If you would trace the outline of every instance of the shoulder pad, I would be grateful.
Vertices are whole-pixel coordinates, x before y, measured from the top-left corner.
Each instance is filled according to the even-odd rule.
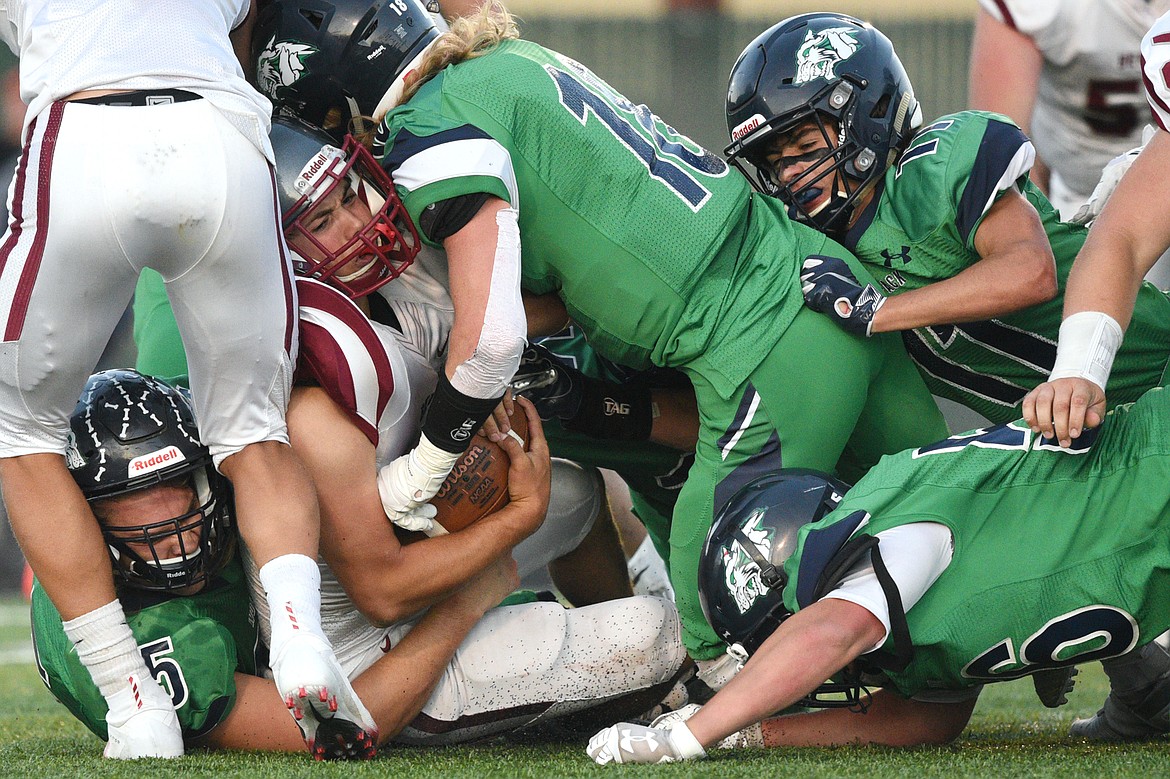
[[[391,363],[380,338],[368,318],[347,296],[327,285],[311,279],[298,278],[300,340],[296,378],[320,385],[376,447],[378,440],[378,420],[394,392],[394,377]]]
[[[858,510],[839,520],[813,528],[805,536],[797,569],[795,573],[797,587],[795,595],[798,608],[806,608],[827,591],[823,589],[825,584],[836,584],[823,581],[826,573],[839,567],[837,559],[852,536],[868,517],[868,512]]]

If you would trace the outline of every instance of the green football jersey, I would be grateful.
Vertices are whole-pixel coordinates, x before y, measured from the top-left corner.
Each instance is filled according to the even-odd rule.
[[[444,68],[406,103],[387,114],[373,149],[393,178],[415,223],[430,205],[462,195],[489,193],[518,208],[522,251],[522,287],[534,293],[558,292],[600,355],[637,370],[651,365],[700,369],[727,398],[766,357],[765,347],[778,341],[802,304],[797,265],[810,253],[844,253],[825,237],[787,220],[778,201],[753,196],[744,178],[722,160],[672,129],[644,106],[633,104],[580,64],[528,41],[507,40],[480,57]]]
[[[1055,256],[1059,293],[1053,300],[987,321],[925,327],[904,333],[907,349],[933,393],[970,407],[994,422],[1005,423],[1018,417],[1023,396],[1047,377],[1054,362],[1067,276],[1088,230],[1060,221],[1057,211],[1027,177],[1031,161],[1029,140],[1008,118],[980,111],[966,111],[942,117],[921,130],[886,174],[874,201],[842,240],[871,271],[886,293],[894,295],[953,277],[980,259],[974,247],[976,230],[997,198],[1010,189],[1020,189],[1038,212]],[[1170,297],[1145,283],[1137,297],[1134,316],[1114,364],[1106,394],[1111,404],[1134,402],[1148,388],[1161,385],[1170,354]]]
[[[148,670],[171,695],[185,739],[203,736],[224,720],[235,704],[235,672],[256,675],[260,645],[241,564],[235,557],[204,591],[192,596],[170,596],[124,589],[119,593],[132,631]],[[107,741],[106,702],[64,631],[59,614],[43,590],[36,585],[32,597],[33,642],[39,674],[51,693],[97,736]]]
[[[555,419],[543,423],[552,455],[617,472],[630,489],[634,512],[646,527],[656,548],[665,560],[669,560],[670,519],[681,488],[687,477],[694,455],[693,450],[683,451],[648,441],[610,441],[567,430]],[[539,343],[588,376],[616,382],[637,381],[653,387],[689,386],[689,381],[679,373],[668,369],[645,372],[634,372],[603,359],[593,349],[577,326],[571,325],[560,333],[539,339]]]
[[[976,431],[885,458],[849,491],[839,507],[822,521],[802,529],[798,549],[785,566],[790,580],[784,592],[786,607],[795,610],[816,600],[816,560],[826,558],[825,544],[840,544],[845,531],[833,534],[832,525],[862,521],[851,533],[873,535],[890,528],[923,521],[945,524],[954,536],[953,560],[906,616],[915,653],[906,670],[887,674],[893,686],[908,696],[925,689],[954,689],[1015,678],[1041,669],[1115,656],[1150,641],[1170,627],[1170,430],[1170,392],[1156,387],[1136,403],[1115,408],[1098,431],[1091,431],[1067,450],[1033,433],[1021,422]]]

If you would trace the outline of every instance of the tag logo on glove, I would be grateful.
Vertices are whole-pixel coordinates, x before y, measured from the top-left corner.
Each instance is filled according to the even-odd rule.
[[[604,400],[604,415],[611,416],[617,415],[628,416],[632,410],[628,403],[620,403],[611,398],[607,397]]]

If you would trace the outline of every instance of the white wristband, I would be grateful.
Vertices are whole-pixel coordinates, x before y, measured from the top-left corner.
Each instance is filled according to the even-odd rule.
[[[1123,331],[1117,321],[1104,312],[1087,311],[1076,313],[1064,319],[1060,328],[1056,359],[1048,380],[1073,377],[1085,378],[1104,389],[1108,380],[1114,358],[1123,338]]]
[[[671,742],[680,757],[685,760],[703,757],[707,754],[700,742],[696,739],[685,722],[678,722],[668,731]]]

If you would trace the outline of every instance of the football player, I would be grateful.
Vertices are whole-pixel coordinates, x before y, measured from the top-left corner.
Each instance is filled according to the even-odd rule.
[[[295,750],[303,746],[301,734],[285,714],[285,705],[273,682],[258,676],[268,653],[258,639],[244,571],[235,552],[234,503],[230,486],[214,469],[208,449],[200,444],[190,402],[182,391],[132,371],[112,370],[92,376],[72,417],[68,462],[72,475],[92,505],[113,564],[118,592],[127,609],[129,628],[152,677],[167,689],[187,743],[211,748]],[[468,634],[483,635],[480,619],[517,585],[515,563],[505,555],[472,577],[468,585],[432,607],[403,638],[381,647],[377,659],[353,684],[369,705],[383,742],[416,718],[427,724],[436,683],[450,685],[455,662],[481,662],[484,649],[465,642]],[[112,725],[107,705],[66,635],[58,612],[38,585],[32,595],[34,649],[38,668],[51,693],[100,738],[108,739]],[[337,728],[338,720],[323,720],[308,736],[317,757],[372,756],[376,733]],[[513,445],[510,487],[516,500],[508,513],[543,514],[544,471],[537,459],[532,461]],[[495,624],[501,612],[532,610],[533,605],[489,612],[485,625]]]
[[[425,440],[409,461],[430,463],[408,480],[401,464],[391,464],[388,507],[407,512],[429,496],[449,465],[434,451],[454,448],[443,440],[461,408],[473,422],[485,418],[517,368],[526,331],[519,290],[557,294],[598,353],[624,366],[680,368],[692,379],[701,419],[696,459],[675,508],[670,537],[672,576],[688,648],[697,661],[720,656],[723,644],[702,618],[694,582],[703,537],[724,497],[759,472],[783,463],[834,469],[847,447],[864,466],[881,454],[942,435],[942,417],[894,339],[849,340],[803,307],[797,288],[799,261],[812,253],[854,258],[821,235],[787,221],[778,203],[753,196],[722,160],[679,134],[643,106],[634,105],[573,60],[518,38],[511,19],[499,3],[488,3],[479,16],[454,21],[450,33],[431,32],[416,0],[335,2],[329,24],[309,24],[297,0],[276,1],[261,14],[254,37],[263,88],[280,108],[323,126],[344,126],[355,113],[380,119],[375,155],[393,177],[423,242],[446,250],[455,316],[441,388],[428,408]],[[275,74],[263,66],[292,50],[305,52],[297,73]],[[416,20],[409,43],[389,34],[402,13]]]
[[[307,351],[299,365],[294,394],[298,399],[314,395],[309,383],[354,406],[354,424],[368,434],[369,420],[377,419],[378,464],[385,465],[416,436],[421,403],[434,387],[453,316],[443,267],[419,241],[396,196],[385,198],[381,193],[393,191],[387,176],[352,138],[339,149],[325,135],[299,121],[280,117],[273,120],[272,140],[279,166],[277,178],[287,235],[297,273],[330,285],[354,300],[366,318],[393,361],[365,357],[374,370],[323,373],[357,358],[352,348],[344,349],[335,343],[331,328],[336,313],[321,314],[312,306],[302,307],[300,327]],[[550,565],[555,585],[576,606],[632,594],[622,570],[617,540],[601,494],[602,479],[596,470],[558,459],[553,464],[553,508],[541,531],[523,543],[520,553],[524,582],[544,583],[544,562]],[[184,353],[160,278],[144,273],[136,293],[136,321],[142,323],[139,368],[161,368],[181,378],[185,371]],[[340,507],[336,515],[346,518],[351,493],[337,489],[339,478],[315,473],[323,491]],[[360,444],[320,465],[341,474],[348,470],[344,463],[372,459]],[[398,595],[411,592],[411,587],[389,582],[383,595],[377,586],[369,599],[380,608],[391,609]],[[299,285],[321,305],[330,305],[332,296],[307,283]],[[386,393],[386,372],[398,377],[393,393]],[[430,530],[429,512],[411,529]],[[304,436],[309,458],[321,449]],[[405,581],[417,581],[410,570],[402,570]],[[490,544],[479,551],[504,550],[499,544]],[[353,537],[347,520],[346,531],[338,536]],[[496,541],[505,544],[508,537],[497,534]]]
[[[1102,169],[1114,157],[1141,143],[1142,128],[1149,120],[1142,94],[1139,46],[1141,38],[1159,16],[1170,9],[1169,0],[980,0],[969,78],[970,107],[1004,114],[1015,120],[1035,144],[1037,158],[1030,175],[1065,219],[1070,220],[1091,194]]]
[[[1170,91],[1165,70],[1170,61],[1170,13],[1160,18],[1143,39],[1141,46],[1146,94],[1159,128],[1118,184],[1092,228],[1070,276],[1058,346],[1057,363],[1048,383],[1039,386],[1024,402],[1024,417],[1036,430],[1059,439],[1064,445],[1101,421],[1108,401],[1114,401],[1114,383],[1110,377],[1115,355],[1123,354],[1121,333],[1127,329],[1125,346],[1140,327],[1141,278],[1170,243],[1170,201],[1161,180],[1170,165]]]
[[[1004,116],[967,110],[922,125],[912,87],[888,38],[861,20],[834,14],[805,14],[774,25],[747,47],[732,71],[728,96],[729,157],[753,175],[758,187],[783,201],[793,216],[841,240],[878,279],[878,285],[852,280],[850,269],[834,258],[811,258],[801,271],[806,302],[858,336],[901,330],[907,349],[933,392],[972,408],[995,423],[1017,419],[1025,394],[1045,379],[1055,363],[1063,291],[1069,269],[1086,236],[1086,228],[1061,222],[1054,208],[1026,176],[1035,154],[1027,137]],[[1110,388],[1113,403],[1132,402],[1148,388],[1160,385],[1170,359],[1170,298],[1147,283],[1139,290],[1135,326],[1121,351]]]
[[[316,623],[318,515],[305,471],[287,444],[285,413],[295,348],[293,283],[277,221],[267,133],[271,104],[247,83],[235,50],[245,51],[255,14],[245,0],[215,0],[197,3],[163,0],[142,4],[13,0],[0,8],[0,37],[19,57],[21,98],[28,104],[21,157],[10,192],[9,228],[0,251],[0,309],[5,324],[0,375],[0,479],[13,532],[110,707],[108,757],[178,756],[184,745],[170,698],[146,670],[116,598],[98,526],[64,463],[70,410],[129,302],[139,271],[153,267],[165,277],[190,349],[193,394],[203,414],[203,433],[218,468],[240,487],[239,526],[264,574],[266,592],[279,618],[273,632],[273,665],[279,686],[307,735],[324,719],[346,720],[355,728],[373,727]]]
[[[1161,14],[1170,9],[1170,0],[1045,0],[1036,3],[1019,0],[980,0],[969,72],[969,96],[971,107],[1009,115],[1035,142],[1038,157],[1030,175],[1066,220],[1086,224],[1101,210],[1093,202],[1102,194],[1094,186],[1101,170],[1118,177],[1152,130],[1142,94],[1139,48],[1141,37]],[[1161,290],[1170,286],[1170,261],[1169,257],[1150,270],[1145,277]]]
[[[704,547],[701,589],[709,618],[747,665],[702,709],[688,708],[650,728],[623,723],[601,731],[590,741],[589,754],[598,762],[662,762],[699,757],[731,736],[726,745],[821,745],[863,743],[905,746],[951,741],[964,729],[982,685],[1101,659],[1116,684],[1100,717],[1114,738],[1150,738],[1170,733],[1170,656],[1152,640],[1170,627],[1170,519],[1166,486],[1170,477],[1170,392],[1156,387],[1134,404],[1114,408],[1096,436],[1082,436],[1071,449],[1033,433],[1022,421],[981,430],[886,458],[851,489],[816,472],[786,470],[763,477],[730,500]],[[803,699],[813,705],[838,704],[826,711],[761,720]],[[1058,522],[1036,522],[1056,504],[1068,509]],[[829,678],[844,698],[818,689]],[[871,684],[883,688],[871,694],[858,688]]]
[[[352,139],[340,149],[302,123],[277,119],[272,134],[287,233],[298,270],[302,348],[288,417],[292,445],[302,454],[316,487],[322,515],[322,617],[342,665],[352,677],[362,673],[413,630],[416,614],[468,586],[473,577],[515,548],[521,574],[527,575],[577,546],[599,508],[600,492],[595,475],[563,460],[553,464],[553,505],[537,513],[497,512],[458,532],[404,543],[388,520],[379,492],[378,469],[405,451],[419,435],[421,404],[435,385],[446,337],[443,296],[430,303],[422,293],[433,279],[416,273],[417,238],[386,175]],[[414,743],[450,743],[511,730],[526,724],[593,707],[599,702],[668,683],[683,663],[676,611],[669,603],[654,598],[627,598],[568,611],[553,602],[490,613],[469,637],[455,664],[476,672],[443,675],[420,719],[396,723],[393,738]],[[392,279],[408,286],[391,300],[373,293]],[[590,588],[602,590],[606,569],[588,570]],[[630,585],[618,554],[615,574],[628,594]],[[505,651],[491,636],[508,636]],[[265,604],[258,604],[264,636]]]

